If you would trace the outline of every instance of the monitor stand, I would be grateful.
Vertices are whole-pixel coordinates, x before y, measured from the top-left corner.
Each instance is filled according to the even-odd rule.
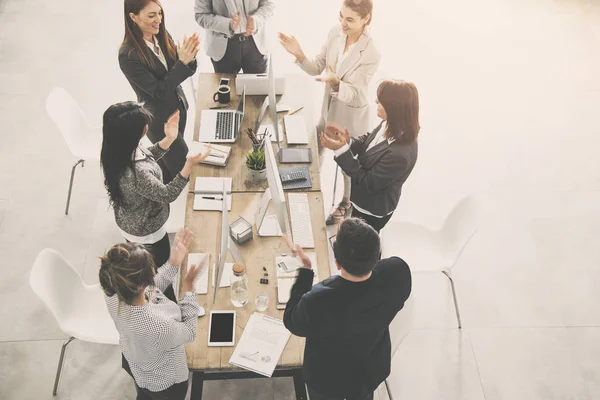
[[[264,193],[257,210],[254,215],[255,219],[255,225],[259,236],[265,237],[282,236],[282,232],[276,214],[266,214],[271,200],[270,190],[267,188]]]

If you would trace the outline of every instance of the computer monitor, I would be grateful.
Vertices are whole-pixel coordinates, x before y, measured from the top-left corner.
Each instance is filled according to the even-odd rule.
[[[260,236],[279,236],[283,233],[291,232],[289,218],[286,201],[272,145],[268,141],[265,145],[265,158],[268,187],[260,202],[255,215],[255,225]],[[272,208],[275,214],[267,215],[268,204],[272,204]]]
[[[230,251],[236,263],[243,263],[243,259],[242,259],[236,244],[230,239],[229,234],[228,209],[228,200],[227,187],[225,181],[223,182],[222,199],[222,213],[221,230],[220,251],[216,263],[217,269],[216,267],[217,276],[215,282],[213,305],[216,299],[217,292],[219,288],[221,279],[223,272],[228,251]]]

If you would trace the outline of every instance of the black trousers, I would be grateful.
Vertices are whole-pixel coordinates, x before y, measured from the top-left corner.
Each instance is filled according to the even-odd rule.
[[[162,170],[163,178],[163,183],[167,184],[179,173],[185,164],[188,151],[188,147],[184,139],[184,135],[187,119],[187,111],[181,99],[179,102],[180,119],[179,124],[179,133],[177,139],[173,142],[168,151],[161,159],[157,161]],[[158,132],[148,131],[148,137],[152,143],[157,143],[165,137],[164,130]]]
[[[265,73],[267,66],[267,57],[259,51],[252,36],[245,37],[237,34],[228,40],[227,48],[225,54],[221,60],[217,61],[211,59],[215,73],[239,73],[241,69],[245,73]]]
[[[332,396],[324,395],[314,391],[311,387],[307,385],[308,392],[310,400],[373,400],[375,394],[371,393],[366,396],[341,397]]]
[[[352,212],[352,217],[359,218],[363,219],[363,220],[377,231],[378,234],[388,222],[393,214],[393,213],[389,215],[382,218],[378,218],[367,214],[362,213],[353,207]]]

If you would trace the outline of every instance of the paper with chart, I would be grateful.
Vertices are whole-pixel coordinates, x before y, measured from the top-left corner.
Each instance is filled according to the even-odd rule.
[[[250,317],[234,351],[229,361],[230,364],[249,370],[268,377],[271,377],[291,334],[285,327],[282,320],[270,317],[261,313],[254,312]]]

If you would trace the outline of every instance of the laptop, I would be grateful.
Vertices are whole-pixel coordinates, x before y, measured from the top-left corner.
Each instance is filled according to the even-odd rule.
[[[241,132],[241,128],[245,109],[245,88],[240,99],[237,110],[202,110],[201,115],[201,123],[199,137],[199,142],[218,143],[234,143]]]

